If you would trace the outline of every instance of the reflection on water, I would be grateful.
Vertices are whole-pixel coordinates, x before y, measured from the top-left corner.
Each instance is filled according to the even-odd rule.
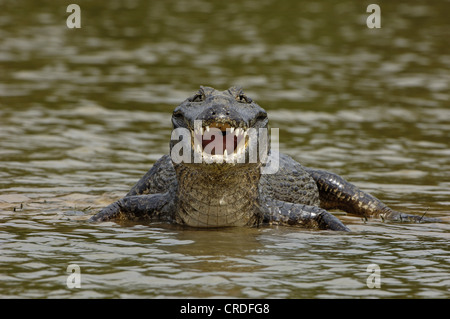
[[[78,2],[82,11],[82,29],[71,30],[65,26],[66,6],[49,1],[3,2],[0,30],[0,297],[191,297],[310,298],[325,297],[449,298],[449,271],[450,137],[448,22],[449,2],[437,1],[430,3],[377,1],[382,9],[382,29],[372,30],[365,26],[367,4],[347,0],[334,4],[323,1],[247,1],[216,3],[201,1],[149,1]],[[243,85],[249,95],[268,111],[272,127],[280,127],[280,149],[306,165],[335,171],[383,200],[395,209],[444,218],[445,224],[386,224],[377,220],[365,221],[338,213],[353,233],[341,234],[287,228],[229,229],[206,231],[183,229],[163,224],[142,225],[86,224],[87,217],[124,194],[168,148],[171,110],[202,84],[224,89],[235,84]],[[381,289],[369,289],[366,284],[368,264],[378,264],[382,270]],[[80,265],[82,289],[67,289],[67,265]]]

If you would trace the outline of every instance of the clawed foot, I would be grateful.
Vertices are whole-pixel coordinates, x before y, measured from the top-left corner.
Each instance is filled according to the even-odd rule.
[[[90,218],[88,222],[102,222],[111,220],[117,218],[120,214],[121,205],[120,207],[120,201],[118,201],[111,204],[104,208],[98,213]]]
[[[316,220],[317,220],[319,229],[329,230],[350,232],[350,229],[341,222],[337,217],[332,214],[328,212],[324,212],[320,214],[319,215]]]

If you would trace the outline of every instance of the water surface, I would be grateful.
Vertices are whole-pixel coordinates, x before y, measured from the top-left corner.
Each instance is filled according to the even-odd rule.
[[[82,11],[82,29],[67,29],[66,3],[25,1],[1,1],[0,32],[0,298],[131,298],[182,297],[303,298],[448,298],[450,285],[449,249],[450,161],[450,53],[448,45],[448,1],[377,1],[382,9],[382,29],[368,29],[365,23],[367,3],[347,0],[332,5],[326,1],[231,1],[220,3],[201,1],[78,1]],[[235,84],[244,86],[246,93],[268,111],[271,125],[280,129],[280,149],[305,165],[330,170],[341,175],[398,210],[443,218],[444,223],[420,224],[383,223],[379,220],[365,220],[335,212],[353,231],[347,234],[282,227],[240,228],[200,231],[157,223],[146,225],[105,223],[93,225],[85,221],[99,209],[124,195],[160,156],[168,152],[171,110],[203,84],[223,90]],[[67,288],[67,266],[77,264],[81,271],[81,288]],[[370,289],[367,284],[369,264],[377,264],[381,270],[381,287]]]

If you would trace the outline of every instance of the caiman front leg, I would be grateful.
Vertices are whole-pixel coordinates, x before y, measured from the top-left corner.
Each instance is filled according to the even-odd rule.
[[[378,217],[384,220],[423,222],[437,222],[441,219],[402,213],[393,210],[372,195],[364,192],[357,187],[336,174],[321,170],[310,169],[305,167],[305,169],[312,177],[315,181],[319,189],[320,207],[327,209],[339,209],[351,214],[357,215],[365,218]]]
[[[269,199],[259,204],[263,213],[263,222],[275,225],[281,225],[302,226],[308,228],[327,230],[344,231],[350,231],[337,217],[323,209],[318,207],[300,204],[296,204],[279,200]]]
[[[171,220],[172,216],[173,206],[172,196],[169,192],[162,194],[157,194],[133,196],[127,196],[111,204],[89,219],[90,222],[98,222],[114,220],[146,221],[157,220]]]

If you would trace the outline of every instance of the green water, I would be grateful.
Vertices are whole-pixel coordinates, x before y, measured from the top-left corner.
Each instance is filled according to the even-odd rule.
[[[0,1],[0,298],[131,298],[182,297],[303,298],[450,298],[450,214],[450,98],[449,1],[377,1],[381,8],[381,29],[369,29],[366,25],[368,1],[183,1],[76,1],[81,9],[81,29],[69,29],[66,25],[68,2],[31,1]],[[197,90],[201,84],[225,90],[232,85],[243,85],[247,94],[268,111],[271,125],[280,129],[280,149],[305,165],[330,170],[341,175],[398,210],[443,218],[444,224],[402,224],[362,219],[335,212],[353,232],[345,234],[285,227],[243,228],[203,231],[183,229],[159,223],[146,225],[89,224],[85,221],[99,209],[124,195],[160,156],[168,152],[171,112],[176,105]],[[369,288],[367,268],[371,263],[381,267],[380,288]],[[67,287],[68,265],[79,265],[81,288]]]

